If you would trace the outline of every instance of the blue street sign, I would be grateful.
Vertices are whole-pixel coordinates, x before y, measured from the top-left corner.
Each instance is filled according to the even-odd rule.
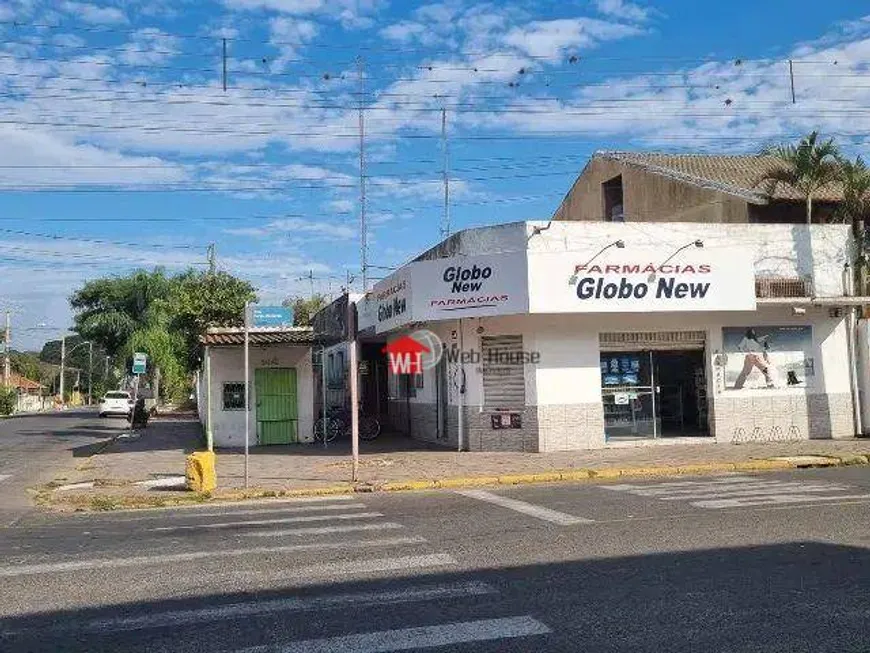
[[[280,306],[255,306],[253,309],[253,327],[274,327],[293,326],[293,322],[294,316],[292,308]]]

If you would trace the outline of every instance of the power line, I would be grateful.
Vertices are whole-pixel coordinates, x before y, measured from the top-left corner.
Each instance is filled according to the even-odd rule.
[[[5,233],[13,235],[44,238],[55,240],[81,242],[97,244],[104,244],[122,246],[129,246],[150,248],[167,249],[192,250],[201,249],[201,246],[187,245],[171,245],[159,243],[127,242],[64,235],[39,233],[10,229],[0,228],[0,233]]]

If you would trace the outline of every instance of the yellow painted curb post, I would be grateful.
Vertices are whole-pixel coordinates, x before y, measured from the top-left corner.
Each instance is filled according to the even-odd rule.
[[[188,490],[200,493],[208,493],[213,492],[216,488],[215,453],[207,450],[202,452],[195,452],[189,455],[186,460],[186,482]]]

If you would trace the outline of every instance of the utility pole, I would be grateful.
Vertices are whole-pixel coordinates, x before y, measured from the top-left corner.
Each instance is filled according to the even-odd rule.
[[[88,380],[88,406],[92,405],[93,375],[93,342],[89,342],[89,357]]]
[[[449,237],[451,229],[450,220],[449,197],[449,156],[447,134],[447,124],[446,107],[442,106],[441,115],[441,135],[443,158],[443,179],[444,201],[441,233],[442,239]]]
[[[11,318],[11,313],[7,310],[5,314],[4,350],[3,381],[4,387],[8,387],[10,383],[11,370],[10,351],[10,346],[11,332],[10,328]]]
[[[365,94],[364,59],[360,55],[357,59],[359,81],[359,170],[360,192],[360,247],[362,292],[365,293],[367,289],[367,235],[366,212],[366,171],[365,148],[365,116],[364,112]]]
[[[108,376],[109,366],[110,356],[106,355],[105,358],[104,378],[104,382],[108,381]]]
[[[65,405],[64,395],[65,389],[65,382],[64,378],[65,372],[65,367],[64,367],[66,351],[66,346],[65,342],[66,336],[62,334],[61,343],[61,350],[60,373],[60,400],[61,406]]]
[[[209,269],[209,273],[213,275],[215,272],[216,267],[215,260],[215,243],[209,243],[207,250],[207,257]]]
[[[227,88],[227,39],[223,37],[222,42],[222,74],[223,90],[226,94]]]

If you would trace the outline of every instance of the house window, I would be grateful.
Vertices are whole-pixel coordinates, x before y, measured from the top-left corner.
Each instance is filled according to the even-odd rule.
[[[623,193],[622,176],[620,175],[602,183],[602,196],[604,215],[604,220],[611,222],[624,222],[624,214]]]
[[[223,410],[244,410],[245,406],[244,400],[245,398],[245,383],[225,383],[223,386]]]

